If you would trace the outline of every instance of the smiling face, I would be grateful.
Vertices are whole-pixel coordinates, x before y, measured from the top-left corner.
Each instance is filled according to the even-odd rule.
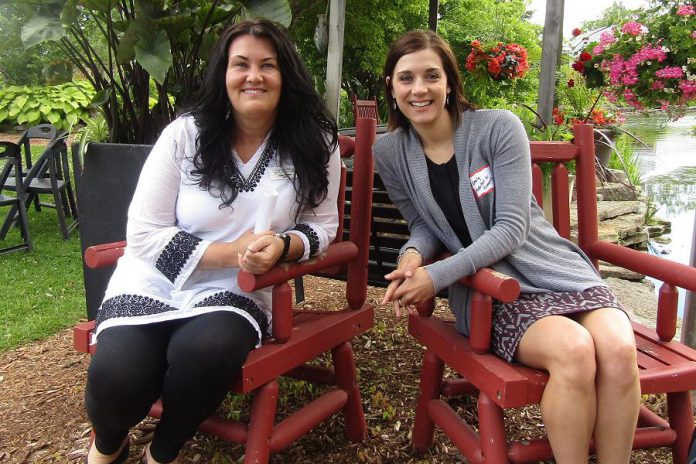
[[[276,114],[282,86],[282,79],[276,51],[270,40],[249,35],[242,35],[233,40],[229,47],[226,81],[227,94],[232,106],[232,110],[235,120],[265,120],[274,121]]]
[[[438,54],[430,48],[426,48],[402,56],[397,62],[390,80],[390,84],[392,95],[399,109],[410,122],[416,130],[439,126],[444,123],[451,124],[450,116],[445,107],[446,97],[450,91],[442,61]]]

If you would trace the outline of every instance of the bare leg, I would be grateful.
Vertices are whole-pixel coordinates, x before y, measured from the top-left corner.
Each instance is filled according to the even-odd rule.
[[[576,320],[590,332],[594,341],[597,366],[596,388],[597,394],[597,417],[594,436],[598,461],[603,464],[630,463],[631,450],[640,406],[640,387],[636,356],[635,340],[629,320],[620,310],[613,308],[604,308],[577,315]]]
[[[542,417],[557,464],[586,463],[588,459],[590,438],[595,425],[596,404],[595,399],[595,355],[593,342],[589,332],[576,322],[564,316],[549,316],[535,322],[524,334],[518,348],[516,359],[529,366],[547,370],[550,376],[541,401]]]

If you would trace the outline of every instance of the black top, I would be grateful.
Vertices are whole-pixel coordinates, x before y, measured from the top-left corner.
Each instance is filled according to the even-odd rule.
[[[459,239],[463,247],[469,246],[472,242],[464,217],[459,196],[459,174],[455,156],[452,156],[450,160],[442,164],[436,164],[426,157],[429,177],[432,193],[436,202],[438,203],[449,223]]]

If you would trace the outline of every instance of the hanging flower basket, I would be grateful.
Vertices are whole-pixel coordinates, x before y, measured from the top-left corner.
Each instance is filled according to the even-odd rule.
[[[496,81],[506,80],[510,80],[523,77],[529,68],[527,57],[527,52],[525,48],[515,43],[506,44],[499,42],[493,45],[483,46],[480,41],[476,40],[471,43],[472,48],[467,58],[465,66],[468,71],[473,74],[485,75]]]

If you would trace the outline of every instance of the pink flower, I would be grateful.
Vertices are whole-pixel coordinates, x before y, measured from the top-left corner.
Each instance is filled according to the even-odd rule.
[[[682,5],[677,8],[676,14],[680,16],[688,16],[696,14],[696,11],[693,6],[689,5]]]
[[[600,55],[606,50],[600,45],[598,45],[594,47],[592,51],[592,54],[596,56],[596,55]]]
[[[652,84],[651,88],[655,90],[660,90],[664,89],[665,85],[662,81],[656,81]]]
[[[640,23],[633,21],[631,21],[624,24],[621,29],[622,32],[631,35],[636,36],[643,33],[644,26]]]
[[[689,100],[696,98],[696,82],[694,81],[683,80],[679,82],[679,87],[683,94],[684,99],[688,101]]]
[[[696,30],[694,30],[693,32],[692,30],[691,37],[692,39],[696,39]]]
[[[602,47],[606,47],[616,42],[617,40],[612,31],[605,31],[601,33],[600,38],[600,44]]]
[[[681,67],[666,67],[655,72],[656,77],[664,79],[676,78],[680,78],[684,75]]]

